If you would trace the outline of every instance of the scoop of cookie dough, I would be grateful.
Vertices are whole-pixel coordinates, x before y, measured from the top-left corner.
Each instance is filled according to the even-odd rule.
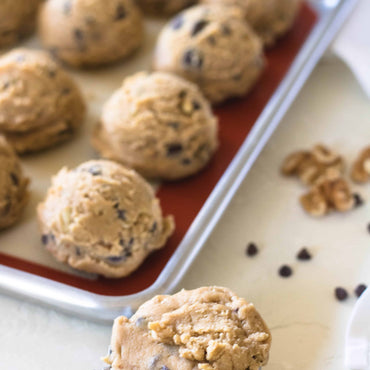
[[[292,26],[297,14],[302,1],[300,0],[201,0],[202,3],[207,4],[218,4],[235,6],[239,6],[244,11],[246,19],[256,32],[262,39],[265,45],[270,46],[275,43],[276,39],[286,33]]]
[[[44,52],[24,49],[17,49],[0,58],[0,133],[4,134],[18,153],[34,152],[49,147],[70,137],[83,122],[85,114],[85,104],[82,96],[77,86],[69,75],[64,71]]]
[[[167,24],[160,34],[155,51],[154,66],[156,70],[172,72],[198,84],[205,95],[209,98],[212,103],[218,103],[228,98],[246,94],[254,85],[264,68],[264,61],[262,43],[245,22],[243,12],[238,8],[234,7],[201,5],[185,10]]]
[[[32,33],[34,29],[36,21],[36,15],[38,7],[42,0],[0,0],[0,47],[7,46],[13,44]]]
[[[39,19],[39,33],[44,46],[52,52],[57,58],[70,65],[77,67],[93,67],[108,64],[120,60],[133,53],[141,44],[143,40],[143,25],[141,13],[133,0],[48,0],[41,8]]]
[[[217,120],[213,114],[209,104],[195,85],[181,78],[171,74],[158,72],[150,74],[142,72],[125,79],[120,89],[116,91],[103,108],[102,118],[93,135],[93,146],[105,157],[119,161],[133,168],[146,177],[168,179],[172,180],[186,177],[199,171],[206,165],[217,147]]]
[[[23,174],[17,155],[13,149],[6,140],[5,137],[0,135],[0,229],[6,228],[12,225],[18,221],[28,200],[29,196],[27,189],[29,181]]]
[[[145,13],[153,14],[158,15],[167,15],[174,14],[194,4],[197,0],[140,0],[136,0],[137,3],[142,9]]]
[[[134,171],[114,162],[103,160],[87,161],[71,171],[64,167],[52,180],[52,184],[43,203],[38,206],[38,214],[43,243],[50,252],[60,261],[80,270],[100,274],[110,278],[119,278],[127,275],[134,271],[141,264],[148,254],[157,249],[162,248],[173,231],[174,225],[172,217],[162,217],[161,208],[152,188],[145,180]]]
[[[256,370],[267,363],[271,341],[271,335],[266,325],[252,304],[237,296],[228,289],[219,287],[205,287],[189,291],[183,290],[172,296],[157,296],[142,305],[130,320],[124,317],[118,317],[114,323],[110,351],[105,360],[111,366],[112,370],[147,369],[192,370],[200,369],[205,370]]]

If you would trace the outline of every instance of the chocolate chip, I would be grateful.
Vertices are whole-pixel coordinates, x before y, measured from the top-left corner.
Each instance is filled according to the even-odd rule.
[[[102,171],[100,166],[93,166],[89,168],[88,169],[87,171],[93,176],[98,176],[102,175]]]
[[[174,30],[177,30],[181,28],[184,22],[183,16],[182,15],[178,15],[178,16],[174,18],[171,24],[171,28]]]
[[[80,247],[76,246],[75,247],[75,253],[77,256],[81,256],[82,255]]]
[[[311,255],[307,249],[308,248],[303,248],[298,252],[297,257],[297,259],[303,261],[311,260],[312,256]]]
[[[126,210],[118,209],[117,212],[118,218],[124,221],[126,221]]]
[[[64,15],[68,16],[69,15],[70,15],[72,7],[71,1],[65,1],[63,5],[63,11]]]
[[[192,102],[193,108],[193,110],[199,110],[201,107],[200,103],[196,102],[198,101],[193,100]]]
[[[41,241],[43,245],[47,245],[48,244],[49,236],[50,235],[44,234],[41,236]]]
[[[189,49],[184,53],[183,60],[184,65],[188,67],[199,69],[201,69],[201,68],[203,64],[203,58],[199,52],[195,49]]]
[[[360,297],[362,294],[367,288],[368,287],[364,284],[359,284],[354,291],[354,292],[356,296],[356,297]]]
[[[170,370],[170,368],[169,368],[165,365],[164,364],[161,368],[161,370]]]
[[[15,186],[18,186],[19,184],[19,180],[17,175],[11,172],[10,175],[12,181]]]
[[[126,11],[122,3],[121,3],[117,5],[115,19],[117,21],[124,19],[126,16]]]
[[[126,259],[126,257],[122,255],[118,256],[110,256],[106,258],[107,261],[114,264],[117,263],[119,263]]]
[[[182,163],[183,165],[187,165],[191,164],[191,160],[188,158],[184,158],[183,160],[182,158]]]
[[[207,39],[210,45],[214,46],[216,44],[216,40],[214,36],[209,36]]]
[[[293,272],[292,268],[291,267],[287,265],[284,265],[280,267],[279,271],[279,275],[282,277],[286,278],[291,276]]]
[[[200,32],[207,26],[209,22],[205,20],[201,20],[196,23],[195,24],[192,30],[191,35],[193,37],[197,35]]]
[[[168,125],[169,126],[176,130],[179,128],[180,124],[177,122],[169,122],[167,123]]]
[[[56,70],[52,69],[49,69],[48,72],[48,74],[50,78],[54,78],[56,75]]]
[[[335,298],[336,296],[337,300],[342,301],[346,300],[348,298],[348,294],[346,290],[345,289],[341,287],[337,287],[336,289],[335,287]]]
[[[236,75],[235,74],[232,78],[234,79],[232,80],[239,81],[240,81],[242,77],[242,74],[240,73]]]
[[[177,143],[167,144],[167,156],[171,156],[170,157],[179,155],[182,152],[183,148],[182,144]]]
[[[150,230],[151,233],[154,233],[157,229],[157,222],[155,221],[152,226]]]
[[[71,90],[71,89],[66,87],[62,89],[61,93],[62,95],[66,95],[70,94]]]
[[[84,35],[83,31],[79,29],[75,29],[73,33],[74,35],[75,40],[80,44],[81,44],[84,39]]]
[[[222,33],[227,36],[230,35],[231,35],[232,32],[230,27],[228,25],[224,24],[223,26],[222,24]]]
[[[354,207],[358,207],[364,204],[364,201],[362,197],[357,193],[356,193],[354,194],[353,195],[354,203]]]
[[[259,251],[258,248],[255,243],[252,242],[248,244],[245,251],[247,256],[252,257],[258,254]]]

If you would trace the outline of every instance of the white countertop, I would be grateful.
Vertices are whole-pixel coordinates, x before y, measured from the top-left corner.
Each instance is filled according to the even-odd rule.
[[[351,163],[362,147],[370,144],[370,104],[349,70],[340,60],[332,56],[320,63],[258,160],[200,255],[179,287],[190,289],[205,285],[222,285],[228,287],[255,304],[271,329],[273,337],[272,352],[267,370],[344,370],[343,353],[345,329],[355,301],[353,295],[344,303],[337,302],[333,293],[335,286],[343,286],[352,292],[358,283],[370,283],[370,235],[367,231],[367,224],[370,220],[370,184],[355,188],[367,201],[364,206],[346,214],[333,214],[321,219],[310,218],[300,208],[297,197],[305,190],[297,181],[281,177],[278,170],[284,156],[295,149],[307,148],[320,141],[338,150]],[[80,320],[22,301],[0,295],[0,369],[25,370],[97,370],[103,367],[99,357],[105,354],[110,338],[111,327]],[[313,261],[299,263],[295,258],[296,252],[303,246],[307,246],[314,254]],[[247,258],[244,253],[246,244],[254,240],[260,247],[262,252],[253,259]],[[277,269],[286,262],[294,268],[294,275],[287,279],[279,278]]]

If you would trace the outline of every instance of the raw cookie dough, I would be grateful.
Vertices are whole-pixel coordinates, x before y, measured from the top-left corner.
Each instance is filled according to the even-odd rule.
[[[39,33],[44,46],[48,49],[58,58],[66,63],[76,67],[93,67],[110,63],[120,60],[131,54],[143,43],[143,25],[141,13],[133,0],[49,0],[42,6],[39,18]]]
[[[201,0],[202,3],[209,4],[218,4],[238,6],[245,12],[246,19],[256,32],[262,39],[265,45],[270,46],[275,43],[276,39],[286,33],[291,28],[296,17],[300,6],[302,2],[301,0]]]
[[[136,0],[137,3],[142,9],[145,13],[159,15],[167,15],[174,14],[194,4],[197,0],[140,0]]]
[[[52,180],[52,184],[43,203],[38,206],[38,215],[43,243],[56,259],[80,270],[100,274],[110,278],[119,278],[127,275],[134,271],[141,264],[148,254],[157,249],[162,248],[173,231],[174,225],[172,217],[162,217],[160,205],[150,185],[134,171],[126,168],[117,163],[104,160],[92,160],[84,163],[71,171],[64,167]]]
[[[54,145],[69,138],[83,122],[85,114],[85,104],[78,88],[70,76],[57,65],[45,52],[22,49],[17,49],[0,58],[0,133],[4,134],[18,153],[34,152]]]
[[[32,33],[34,29],[36,21],[36,15],[38,7],[42,0],[0,0],[0,47],[8,46],[17,42],[24,37]]]
[[[196,85],[172,74],[157,72],[151,74],[142,72],[125,79],[120,89],[116,91],[103,108],[102,118],[93,135],[93,146],[105,157],[119,161],[135,169],[146,177],[168,179],[172,180],[182,178],[198,172],[207,164],[217,147],[217,120],[213,114],[209,104],[203,96]]]
[[[0,229],[6,228],[18,221],[28,201],[29,195],[27,189],[29,181],[23,174],[17,155],[13,149],[6,140],[5,137],[0,135]]]
[[[114,323],[110,351],[105,360],[110,365],[112,370],[151,369],[180,370],[194,370],[198,369],[207,370],[256,370],[267,363],[271,341],[271,335],[266,325],[252,304],[237,296],[228,289],[219,287],[204,287],[189,291],[183,290],[172,296],[157,296],[142,305],[130,320],[122,316],[117,318]]]
[[[172,72],[182,76],[198,84],[205,95],[209,98],[212,103],[218,103],[231,97],[244,95],[253,87],[264,68],[264,60],[262,44],[260,40],[248,26],[244,20],[244,14],[240,9],[235,7],[198,5],[184,11],[168,23],[162,31],[157,42],[154,59],[154,69],[162,71]]]

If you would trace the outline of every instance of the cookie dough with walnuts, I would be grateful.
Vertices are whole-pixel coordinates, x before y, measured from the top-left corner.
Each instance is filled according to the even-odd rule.
[[[141,13],[133,0],[49,0],[42,6],[39,18],[39,33],[43,44],[48,49],[58,58],[67,64],[77,67],[94,67],[111,63],[122,59],[130,55],[143,43],[143,23]]]
[[[208,370],[256,370],[267,363],[271,341],[271,335],[266,325],[252,304],[237,296],[227,288],[215,287],[204,287],[189,291],[183,290],[172,296],[157,296],[143,304],[131,319],[122,316],[116,319],[114,323],[110,351],[105,360],[113,370],[148,369],[195,370],[199,369]]]
[[[174,14],[196,3],[196,0],[140,0],[136,0],[137,3],[145,13],[156,15],[169,15]]]
[[[85,103],[78,87],[70,76],[53,61],[46,52],[24,49],[16,49],[0,57],[0,131],[8,140],[19,154],[33,152],[50,147],[71,137],[83,122],[85,115]]]
[[[0,135],[0,230],[11,226],[19,220],[28,201],[29,196],[28,189],[29,180],[23,174],[18,157],[13,149],[7,141],[4,136]]]
[[[34,30],[36,22],[36,16],[38,8],[42,0],[0,0],[0,48],[3,47],[14,44],[23,38],[31,34]]]
[[[199,171],[208,163],[216,149],[218,144],[217,134],[218,130],[218,124],[209,104],[199,90],[196,85],[172,74],[157,72],[151,73],[141,72],[125,79],[120,89],[116,91],[104,106],[101,121],[93,136],[93,144],[103,157],[119,161],[135,169],[146,177],[167,179],[172,180],[183,178]]]
[[[156,46],[153,64],[155,70],[175,73],[197,84],[208,99],[213,103],[219,103],[229,98],[244,95],[253,88],[265,65],[262,43],[259,38],[244,20],[244,15],[240,8],[217,5],[198,5],[182,12],[170,21],[164,28],[160,34]]]
[[[262,39],[265,45],[269,46],[275,43],[276,40],[287,32],[293,25],[302,2],[301,0],[201,0],[202,3],[207,4],[219,4],[231,6],[237,6],[245,12],[245,17],[247,21]]]
[[[52,184],[47,193],[46,199],[38,206],[38,215],[43,243],[56,259],[77,269],[102,275],[109,278],[118,278],[126,276],[135,270],[152,251],[163,247],[174,229],[174,223],[172,217],[163,217],[159,202],[149,184],[134,171],[114,162],[103,160],[93,160],[84,163],[74,169],[63,168],[52,180]]]

